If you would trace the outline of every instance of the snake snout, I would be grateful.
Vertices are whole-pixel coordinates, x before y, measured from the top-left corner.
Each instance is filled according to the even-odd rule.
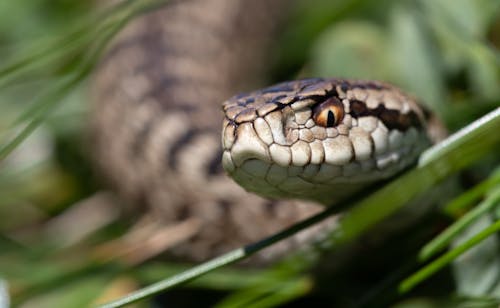
[[[224,155],[227,159],[223,159],[223,164],[226,171],[230,172],[235,166],[240,167],[246,160],[255,159],[265,161],[270,163],[271,159],[269,153],[268,147],[264,141],[259,137],[252,123],[251,122],[247,122],[236,126],[230,122],[223,130],[223,136],[233,135],[230,141],[233,141],[228,143],[226,139],[223,143]]]
[[[299,137],[299,127],[296,120],[294,111],[288,107],[269,113],[265,117],[238,124],[225,120],[222,134],[223,148],[225,153],[223,163],[225,170],[230,173],[235,167],[240,167],[245,161],[250,160],[261,161],[268,165],[274,162],[285,166],[289,166],[291,162],[279,149],[287,148],[296,143]]]

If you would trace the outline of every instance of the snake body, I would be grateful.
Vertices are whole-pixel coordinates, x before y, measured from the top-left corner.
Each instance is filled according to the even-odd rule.
[[[236,93],[256,87],[263,78],[268,63],[267,56],[287,1],[245,0],[192,0],[171,3],[164,8],[136,19],[118,36],[103,59],[93,80],[92,146],[99,169],[134,212],[149,212],[164,225],[174,225],[188,221],[192,223],[188,235],[167,252],[171,257],[195,261],[204,260],[236,247],[261,239],[321,210],[316,202],[328,203],[351,194],[378,179],[388,177],[412,163],[427,143],[424,114],[414,101],[395,88],[386,84],[335,79],[312,79],[292,82],[234,97],[224,103],[224,120],[220,103]],[[269,260],[312,238],[332,221],[326,221],[260,254],[256,260]],[[326,101],[333,106],[341,107],[342,116],[327,114],[314,119],[324,125],[318,125],[312,117],[316,106]],[[222,170],[221,157],[225,168],[244,189],[232,181]],[[276,200],[281,197],[305,199],[310,201]],[[220,144],[221,126],[223,120],[223,149]],[[273,199],[264,198],[248,193],[246,189]]]

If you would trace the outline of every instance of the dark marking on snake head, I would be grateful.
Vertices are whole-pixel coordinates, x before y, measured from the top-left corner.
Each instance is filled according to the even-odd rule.
[[[388,109],[382,104],[379,104],[376,108],[372,109],[368,108],[365,102],[357,100],[350,100],[350,115],[354,118],[369,116],[373,116],[378,118],[389,129],[394,129],[402,131],[405,131],[412,127],[415,127],[419,129],[422,128],[422,124],[417,114],[413,110],[407,113],[402,113],[398,110]]]
[[[246,93],[238,93],[240,94],[236,94],[234,97],[234,99],[237,99],[238,100],[246,97],[250,94]]]
[[[245,122],[251,121],[254,120],[257,116],[256,110],[254,108],[248,107],[246,108],[235,116],[234,121],[239,124]]]
[[[307,78],[305,79],[299,80],[299,91],[305,91],[309,88],[318,88],[318,84],[322,83],[326,80],[322,78]]]
[[[286,104],[283,104],[279,101],[282,99],[288,96],[286,95],[279,95],[273,98],[273,99],[268,102],[270,103],[274,103],[280,105],[280,104],[283,105],[283,107],[280,108],[283,108],[284,106]]]
[[[253,103],[255,100],[255,98],[253,97],[249,97],[251,98],[247,98],[245,101],[245,104]]]
[[[289,92],[294,91],[294,83],[292,82],[283,82],[267,88],[263,89],[261,93],[263,94],[270,93],[285,92]]]
[[[410,111],[409,113],[405,114],[398,112],[400,111],[385,109],[380,113],[379,117],[388,129],[396,129],[402,131],[406,131],[411,127],[422,128],[422,124],[419,119],[417,115],[414,111]]]
[[[364,116],[367,116],[371,114],[368,109],[365,103],[357,100],[353,100],[351,101],[350,102],[350,113],[352,117],[356,118]]]
[[[253,103],[256,100],[254,99],[256,98],[252,97],[243,96],[242,98],[238,98],[237,101],[237,105],[239,106],[243,106],[243,107],[248,105],[249,104]]]
[[[428,122],[432,117],[433,119],[434,115],[422,102],[418,101],[417,102],[421,108],[424,117]]]
[[[387,89],[387,86],[382,85],[382,84],[371,81],[369,81],[364,84],[365,85],[365,89],[380,90]]]
[[[348,83],[345,81],[340,84],[340,88],[344,93],[347,92],[348,89],[350,88]]]
[[[404,126],[403,123],[399,123],[399,116],[400,112],[396,110],[390,110],[383,108],[379,114],[378,116],[379,118],[384,124],[388,129],[394,129],[403,130]],[[381,106],[380,104],[379,107]]]

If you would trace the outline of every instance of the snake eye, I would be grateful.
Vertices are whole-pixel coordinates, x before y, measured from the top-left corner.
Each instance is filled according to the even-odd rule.
[[[343,105],[339,99],[335,97],[332,97],[327,100],[313,107],[312,111],[313,115],[313,119],[316,124],[325,127],[332,127],[338,125],[343,118],[344,112]]]

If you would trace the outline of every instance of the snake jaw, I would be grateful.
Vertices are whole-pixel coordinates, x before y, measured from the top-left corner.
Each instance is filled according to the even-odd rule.
[[[424,148],[429,145],[423,124],[424,120],[415,102],[392,86],[375,83],[334,79],[329,80],[315,79],[285,83],[231,99],[224,103],[225,117],[223,131],[223,167],[230,176],[245,189],[269,198],[295,198],[312,200],[331,205],[332,200],[338,201],[374,182],[391,176],[413,163]],[[322,113],[321,126],[315,122],[314,112]],[[338,112],[333,126],[328,113],[333,110]]]

